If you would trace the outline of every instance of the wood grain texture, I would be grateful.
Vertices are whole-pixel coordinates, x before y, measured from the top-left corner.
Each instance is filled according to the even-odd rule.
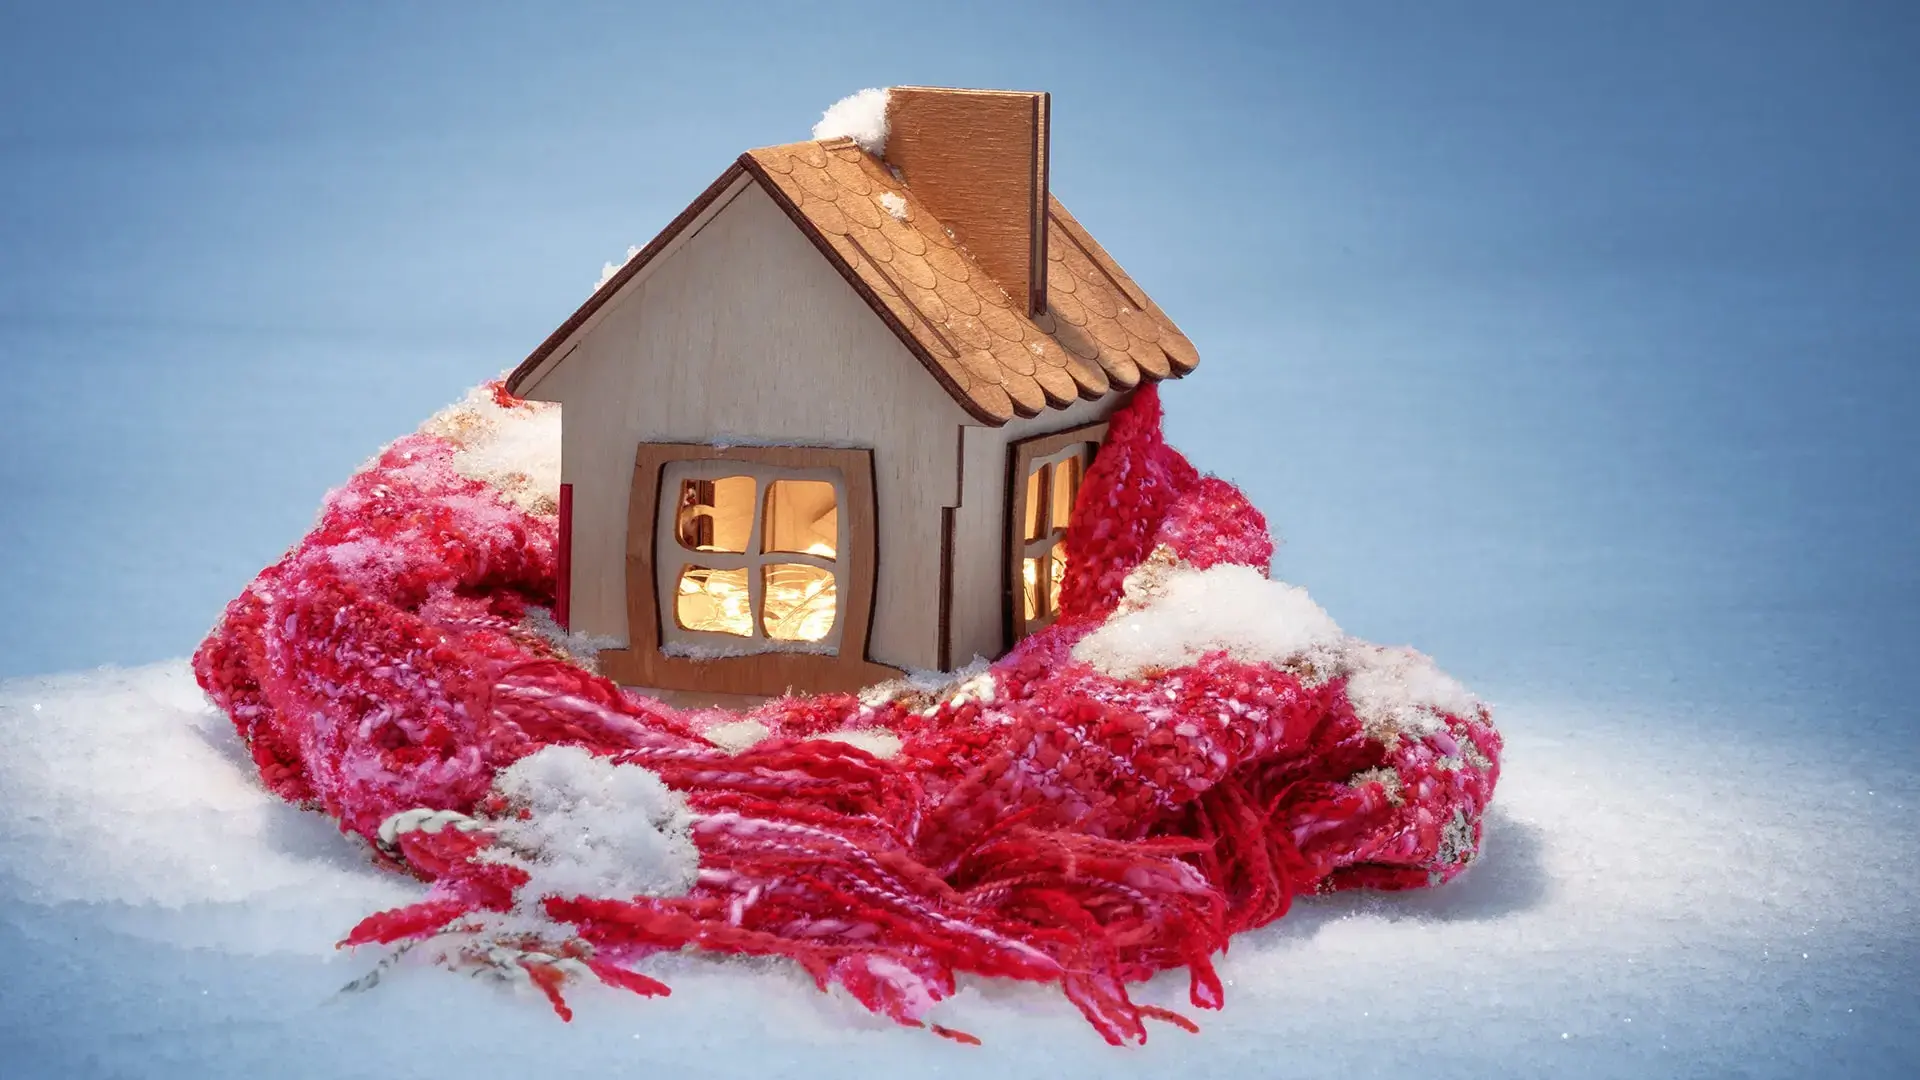
[[[1031,185],[1033,219],[1045,223],[1027,256],[1046,271],[1038,283],[1029,272],[1025,303],[984,268],[914,187],[846,139],[763,148],[745,154],[516,369],[509,388],[526,397],[563,403],[563,478],[575,492],[570,617],[575,631],[628,641],[627,522],[633,448],[641,442],[772,443],[858,447],[873,450],[876,530],[884,547],[874,588],[868,653],[876,663],[930,669],[1006,648],[1008,446],[1012,441],[1103,418],[1140,380],[1180,377],[1199,362],[1191,343],[1048,191],[1043,176]],[[1045,107],[1035,120],[1034,143],[1045,146]]]
[[[629,284],[646,276],[655,261],[668,255],[722,209],[749,181],[744,168],[735,162],[667,226],[605,282],[575,312],[510,373],[504,384],[509,392],[527,396],[553,360],[565,358],[562,346],[572,343],[616,296]]]
[[[750,185],[717,216],[668,256],[595,322],[566,361],[541,378],[535,397],[562,403],[562,481],[574,485],[572,620],[576,631],[630,642],[626,588],[627,526],[635,447],[644,442],[824,445],[872,450],[880,557],[869,654],[879,664],[926,669],[938,666],[940,507],[958,504],[958,444],[953,432],[969,418],[759,187]]]
[[[792,691],[814,693],[852,690],[900,676],[901,670],[866,660],[877,561],[872,454],[869,450],[813,447],[724,447],[695,444],[643,443],[635,451],[629,502],[626,592],[630,646],[600,653],[601,671],[619,683],[702,693],[774,696]],[[661,650],[663,612],[657,602],[658,521],[661,477],[666,465],[681,461],[730,461],[752,468],[791,470],[833,469],[843,478],[846,493],[841,518],[847,548],[839,553],[839,648],[837,654],[767,651],[745,655],[698,659],[666,655]]]
[[[1031,315],[1042,309],[1046,293],[1047,117],[1050,99],[1046,93],[898,87],[889,90],[886,161],[901,172],[903,181],[960,242],[974,261],[1012,296],[1022,314]]]
[[[751,150],[578,310],[508,377],[509,391],[547,401],[539,383],[645,284],[653,269],[698,233],[747,186],[756,183],[937,383],[975,420],[996,425],[1131,388],[1145,379],[1177,378],[1193,370],[1200,358],[1189,340],[1055,198],[1046,195],[1043,259],[1045,311],[1030,312],[957,241],[929,206],[882,163],[843,138]]]
[[[958,507],[942,507],[941,512],[941,548],[939,621],[937,643],[940,670],[946,671],[954,668],[952,646],[952,614],[953,604],[955,521]]]
[[[1055,264],[1050,274],[1050,298],[1071,295],[1099,341],[1109,341],[1111,336],[1098,333],[1101,326],[1111,323],[1125,335],[1129,355],[1155,379],[1177,378],[1195,369],[1200,359],[1192,344],[1165,313],[1057,199],[1050,199],[1049,224],[1057,239],[1047,249]]]
[[[856,596],[847,582],[839,583],[834,623],[816,645],[838,649],[844,640],[855,643],[861,655],[865,654],[874,562],[871,556],[873,521],[870,451],[795,447],[728,448],[683,444],[642,444],[636,454],[643,465],[650,450],[658,460],[660,490],[675,498],[668,475],[679,471],[681,481],[734,476],[749,476],[756,485],[752,501],[737,507],[745,521],[746,542],[739,550],[691,551],[679,543],[677,515],[655,512],[652,539],[655,597],[671,595],[683,566],[698,565],[717,570],[747,569],[753,610],[763,610],[762,568],[776,564],[807,565],[842,575],[850,571],[859,575],[862,592]],[[782,479],[822,481],[833,486],[836,526],[832,557],[766,547],[764,529],[767,488]],[[661,614],[659,640],[669,645],[725,649],[757,647],[767,652],[776,648],[756,631],[753,639],[687,629]],[[633,535],[633,515],[630,508],[628,546],[629,568],[636,548],[648,546]],[[630,620],[634,584],[630,569],[628,580]],[[849,478],[848,469],[858,469],[859,478]],[[857,609],[851,604],[855,598],[864,601]]]
[[[1013,441],[1102,421],[1126,399],[1122,394],[1094,401],[1081,401],[1063,411],[994,428],[971,425],[962,428],[962,496],[955,514],[952,603],[948,615],[952,665],[963,666],[976,656],[996,658],[1010,646],[1006,617],[1007,525],[1009,445]]]
[[[742,158],[787,214],[955,399],[976,419],[994,425],[1073,407],[1073,403],[1131,389],[1143,379],[1179,377],[1199,362],[1190,343],[1156,305],[1139,306],[1139,289],[1057,201],[1048,197],[1048,310],[1031,316],[973,258],[921,198],[881,163],[847,140],[758,148]]]
[[[1051,622],[1050,615],[1028,620],[1021,600],[1022,562],[1030,548],[1045,545],[1029,545],[1023,534],[1027,491],[1025,479],[1036,465],[1058,459],[1085,445],[1084,464],[1089,464],[1106,436],[1109,426],[1105,420],[1064,430],[1015,440],[1009,444],[1006,487],[1007,495],[1003,555],[1003,575],[1007,634],[1009,642],[1016,642]]]

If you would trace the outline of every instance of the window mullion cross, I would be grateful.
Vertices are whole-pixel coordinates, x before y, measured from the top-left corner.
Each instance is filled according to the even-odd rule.
[[[754,557],[750,554],[717,551],[691,550],[683,548],[681,562],[690,567],[721,570],[751,569],[754,565]]]
[[[753,515],[750,526],[745,563],[748,570],[750,637],[755,640],[764,639],[764,557],[761,549],[763,545],[764,509],[763,502],[772,486],[755,476],[755,495],[753,501]]]
[[[1042,491],[1044,519],[1042,534],[1044,555],[1037,564],[1039,597],[1037,605],[1042,619],[1050,621],[1054,614],[1051,585],[1054,561],[1059,557],[1056,547],[1059,535],[1063,532],[1065,523],[1054,520],[1055,498],[1053,488],[1058,470],[1058,462],[1052,462],[1042,466]]]
[[[837,573],[836,561],[834,559],[803,552],[772,551],[764,553],[759,557],[762,564],[801,564]]]
[[[1063,527],[1051,533],[1048,538],[1047,555],[1042,565],[1044,574],[1042,582],[1043,608],[1049,618],[1057,614],[1054,603],[1054,569],[1056,563],[1060,564],[1060,573],[1064,575],[1065,554],[1062,549],[1065,532]]]
[[[1045,537],[1051,529],[1051,497],[1052,467],[1044,464],[1039,467],[1037,493],[1039,504],[1033,516],[1041,538]]]

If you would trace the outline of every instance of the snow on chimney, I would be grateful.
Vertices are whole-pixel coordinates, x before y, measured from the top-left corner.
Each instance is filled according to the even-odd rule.
[[[887,118],[884,160],[896,169],[909,189],[954,235],[972,257],[1031,316],[1044,310],[1047,272],[1048,134],[1050,96],[1045,93],[896,86],[887,92]]]

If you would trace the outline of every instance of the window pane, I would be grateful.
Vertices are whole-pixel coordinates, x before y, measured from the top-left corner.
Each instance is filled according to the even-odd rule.
[[[1081,460],[1076,456],[1055,463],[1051,480],[1051,529],[1058,530],[1066,528],[1079,487]]]
[[[1067,551],[1064,544],[1055,545],[1051,551],[1049,561],[1049,581],[1047,611],[1056,613],[1059,608],[1060,596],[1066,568]]]
[[[675,610],[677,623],[685,629],[752,637],[748,573],[746,569],[727,570],[688,566],[681,573],[676,591]]]
[[[772,564],[764,567],[764,628],[769,639],[789,641],[820,641],[831,632],[835,620],[836,596],[835,574],[830,570],[800,564]]]
[[[1023,502],[1024,512],[1024,537],[1028,540],[1039,539],[1044,533],[1044,508],[1042,500],[1042,475],[1045,470],[1045,465],[1027,475]]]
[[[1025,618],[1029,620],[1037,619],[1042,614],[1040,580],[1040,560],[1035,558],[1024,558],[1022,565],[1023,593]]]
[[[800,552],[828,558],[835,557],[838,538],[838,519],[834,484],[823,481],[801,480],[776,480],[770,484],[766,498],[763,532],[763,550],[769,552]]]
[[[755,482],[750,476],[731,476],[708,480],[686,480],[681,485],[676,521],[676,535],[682,546],[690,550],[745,553],[750,536],[754,512]]]

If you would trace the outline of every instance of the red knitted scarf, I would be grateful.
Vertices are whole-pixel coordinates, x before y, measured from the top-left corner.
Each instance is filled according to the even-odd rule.
[[[314,531],[235,599],[193,660],[200,684],[232,718],[271,790],[331,815],[391,864],[432,882],[422,902],[365,919],[346,943],[450,942],[441,959],[498,967],[541,988],[565,1016],[562,982],[583,974],[648,995],[667,988],[633,968],[652,953],[683,948],[786,957],[898,1022],[919,1026],[961,973],[1057,983],[1109,1042],[1142,1041],[1149,1016],[1192,1027],[1183,1017],[1130,1000],[1126,984],[1184,965],[1196,1007],[1219,1007],[1223,991],[1209,959],[1233,934],[1280,918],[1294,896],[1360,886],[1393,889],[1439,884],[1461,871],[1479,850],[1480,820],[1497,780],[1500,739],[1484,707],[1437,710],[1423,727],[1385,726],[1356,707],[1350,673],[1211,650],[1121,679],[1074,655],[1077,642],[1129,609],[1128,578],[1157,561],[1192,572],[1223,565],[1266,569],[1273,551],[1262,515],[1229,483],[1200,475],[1161,439],[1159,399],[1149,385],[1116,415],[1075,506],[1060,619],[962,686],[881,696],[826,695],[772,700],[748,716],[770,735],[735,753],[702,736],[718,720],[635,696],[576,664],[528,618],[553,601],[556,522],[453,468],[458,440],[427,432],[400,439],[331,496]],[[541,810],[497,781],[516,762],[558,745],[582,748],[605,766],[645,768],[668,788],[699,863],[691,880],[652,895],[531,894],[529,862],[501,854]],[[901,748],[887,758],[827,735],[850,728],[891,733]],[[505,411],[531,409],[495,390]]]

